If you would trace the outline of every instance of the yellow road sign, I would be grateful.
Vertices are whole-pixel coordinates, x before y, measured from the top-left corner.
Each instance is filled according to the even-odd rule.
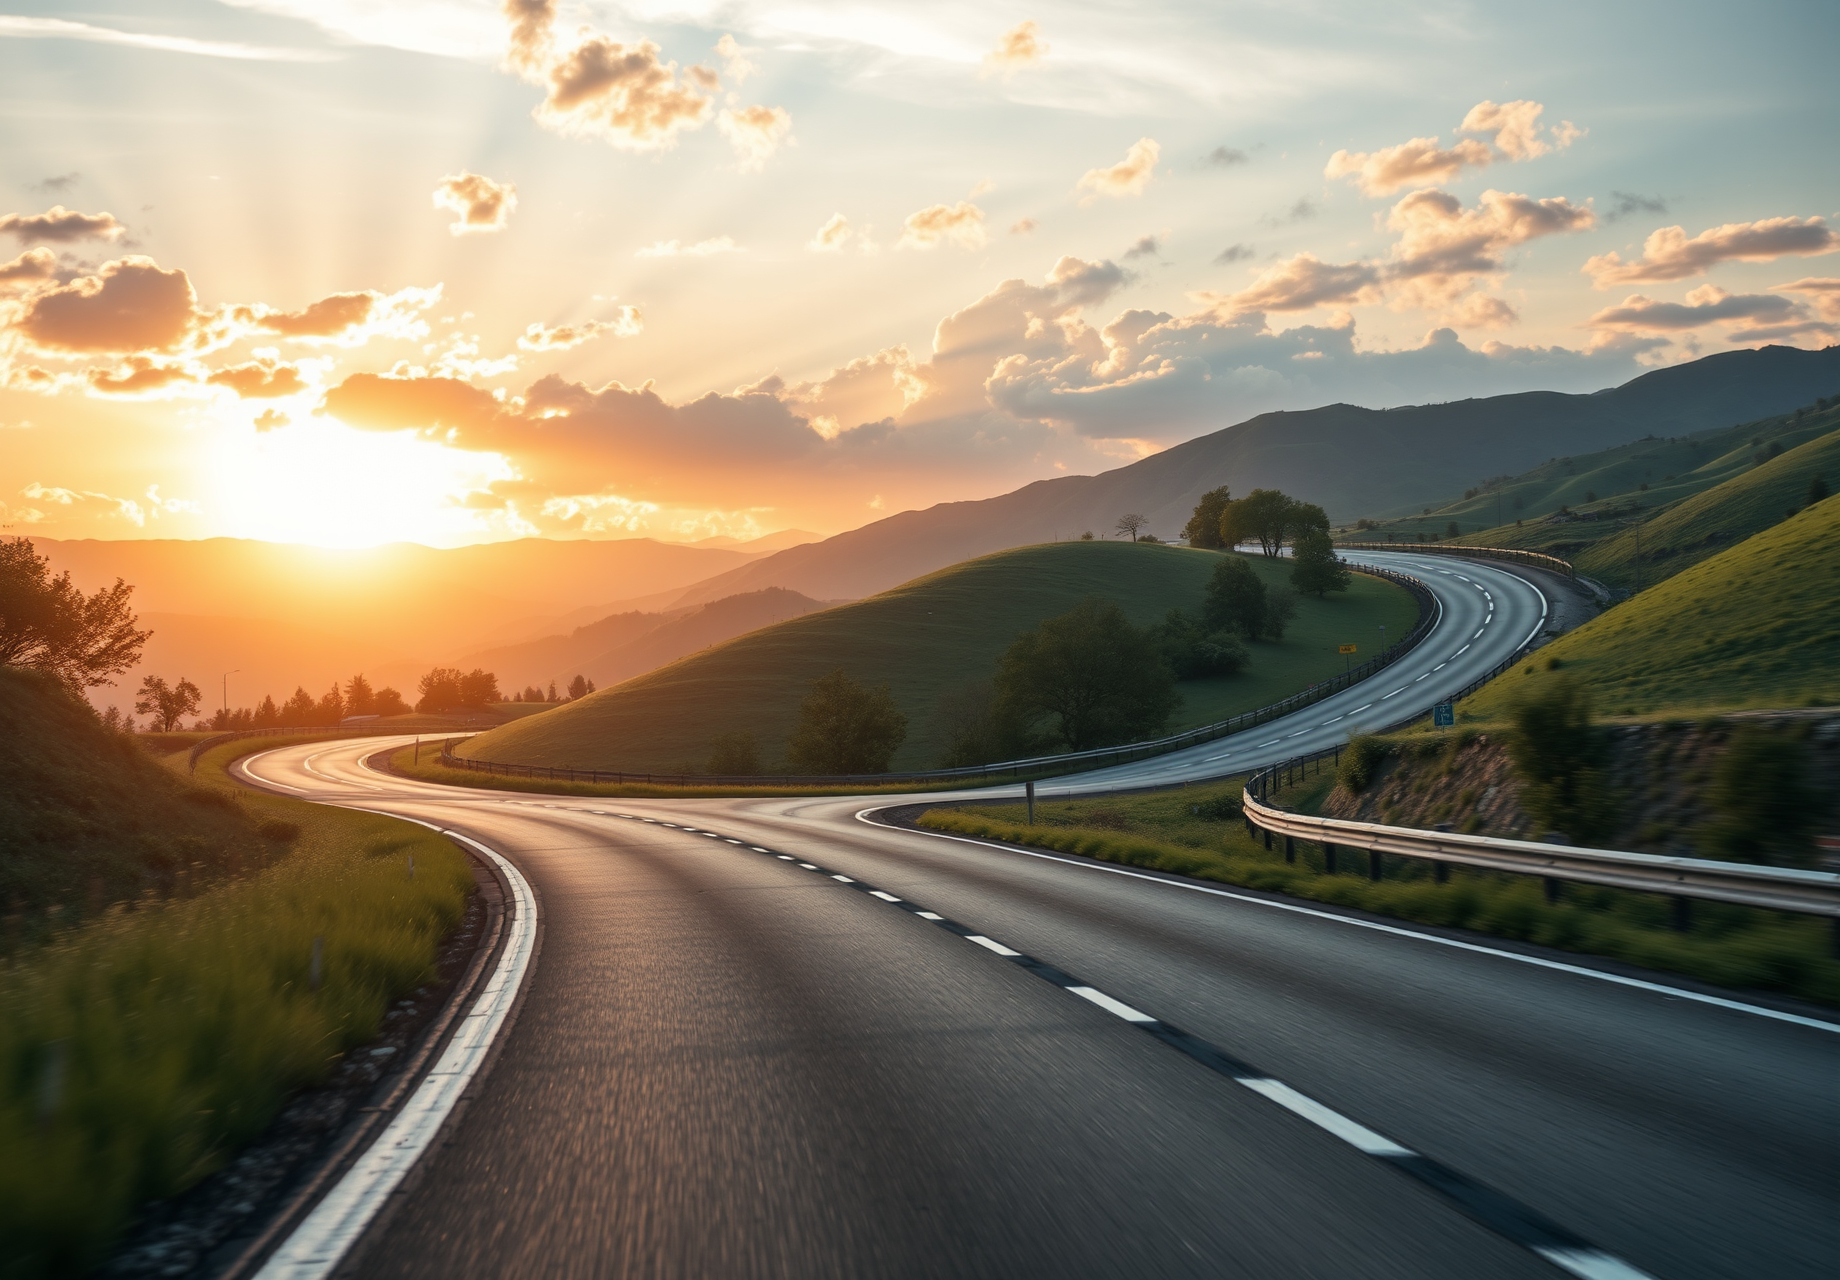
[[[1357,652],[1357,645],[1353,644],[1344,644],[1339,646],[1339,653],[1344,654],[1351,654]]]

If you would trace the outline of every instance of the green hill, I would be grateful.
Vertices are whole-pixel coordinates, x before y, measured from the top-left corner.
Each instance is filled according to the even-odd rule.
[[[139,747],[133,738],[106,730],[91,710],[47,677],[17,668],[0,667],[0,899],[8,913],[36,923],[49,917],[62,926],[112,903],[195,884],[238,868],[243,858],[270,852],[240,808],[219,791],[192,786]]]
[[[1638,594],[1539,651],[1534,660],[1499,677],[1462,704],[1467,717],[1488,718],[1502,712],[1518,690],[1555,660],[1590,687],[1603,714],[1630,714],[1840,704],[1840,610],[1835,603],[1835,584],[1840,581],[1840,498],[1832,497]]]
[[[1647,519],[1773,460],[1771,455],[1787,451],[1840,429],[1840,402],[1823,408],[1815,405],[1794,412],[1671,438],[1653,436],[1593,453],[1554,458],[1519,475],[1479,479],[1475,487],[1419,514],[1376,523],[1370,530],[1348,530],[1337,536],[1345,540],[1418,540],[1421,535],[1445,537],[1449,523],[1456,522],[1463,543],[1514,547],[1573,557],[1599,541],[1618,535],[1628,519]]]
[[[1831,490],[1840,489],[1840,428],[1744,470],[1720,484],[1671,507],[1635,528],[1624,528],[1613,536],[1600,540],[1574,558],[1578,569],[1612,586],[1629,589],[1658,583],[1768,528],[1805,505],[1812,479],[1824,477]]]
[[[1156,622],[1173,606],[1196,612],[1219,554],[1160,545],[1095,542],[1044,544],[988,555],[920,578],[872,598],[793,618],[721,643],[531,720],[497,728],[464,744],[462,754],[484,759],[553,766],[685,773],[701,767],[719,733],[752,731],[768,768],[775,768],[811,681],[839,666],[864,683],[888,682],[909,723],[907,740],[893,763],[897,771],[929,767],[937,760],[928,725],[942,692],[993,674],[998,657],[1017,634],[1093,595],[1116,600],[1138,626]],[[1407,592],[1376,579],[1359,575],[1346,595],[1300,599],[1297,618],[1281,644],[1255,644],[1250,668],[1236,677],[1182,683],[1185,700],[1171,727],[1204,723],[1275,700],[1342,669],[1337,644],[1358,643],[1364,656],[1373,652],[1381,631],[1397,640],[1416,622],[1416,605]],[[1289,563],[1250,557],[1268,584],[1287,580]]]

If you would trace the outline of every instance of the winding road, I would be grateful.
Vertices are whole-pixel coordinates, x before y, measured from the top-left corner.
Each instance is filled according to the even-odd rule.
[[[244,779],[298,796],[398,814],[462,835],[502,855],[533,890],[541,938],[494,1066],[347,1263],[364,1277],[1140,1277],[1830,1277],[1840,1256],[1840,1024],[1810,1010],[1752,1002],[1613,966],[1105,864],[883,825],[865,802],[840,799],[600,800],[433,786],[372,771],[364,761],[387,741],[290,746],[242,762]],[[1445,612],[1420,649],[1363,685],[1237,738],[1039,788],[1042,792],[1213,776],[1307,751],[1436,701],[1515,650],[1548,607],[1537,588],[1493,564],[1372,555],[1427,580]]]

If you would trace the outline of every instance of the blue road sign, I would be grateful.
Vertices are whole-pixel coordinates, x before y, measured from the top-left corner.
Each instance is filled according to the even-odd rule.
[[[1433,719],[1434,727],[1449,727],[1454,726],[1454,708],[1452,702],[1441,702],[1433,706]]]

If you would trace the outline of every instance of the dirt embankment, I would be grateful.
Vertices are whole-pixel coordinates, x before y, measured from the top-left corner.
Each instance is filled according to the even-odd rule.
[[[1826,708],[1807,711],[1740,713],[1716,719],[1608,727],[1603,766],[1619,817],[1611,847],[1647,853],[1705,856],[1695,837],[1716,816],[1709,802],[1709,784],[1735,733],[1746,724],[1763,725],[1800,743],[1818,811],[1812,828],[1823,835],[1840,831],[1840,710]],[[1544,839],[1521,804],[1519,783],[1500,734],[1460,734],[1398,740],[1397,750],[1375,766],[1372,782],[1357,795],[1337,786],[1322,803],[1323,816],[1420,828],[1449,824],[1453,830],[1522,839]]]

